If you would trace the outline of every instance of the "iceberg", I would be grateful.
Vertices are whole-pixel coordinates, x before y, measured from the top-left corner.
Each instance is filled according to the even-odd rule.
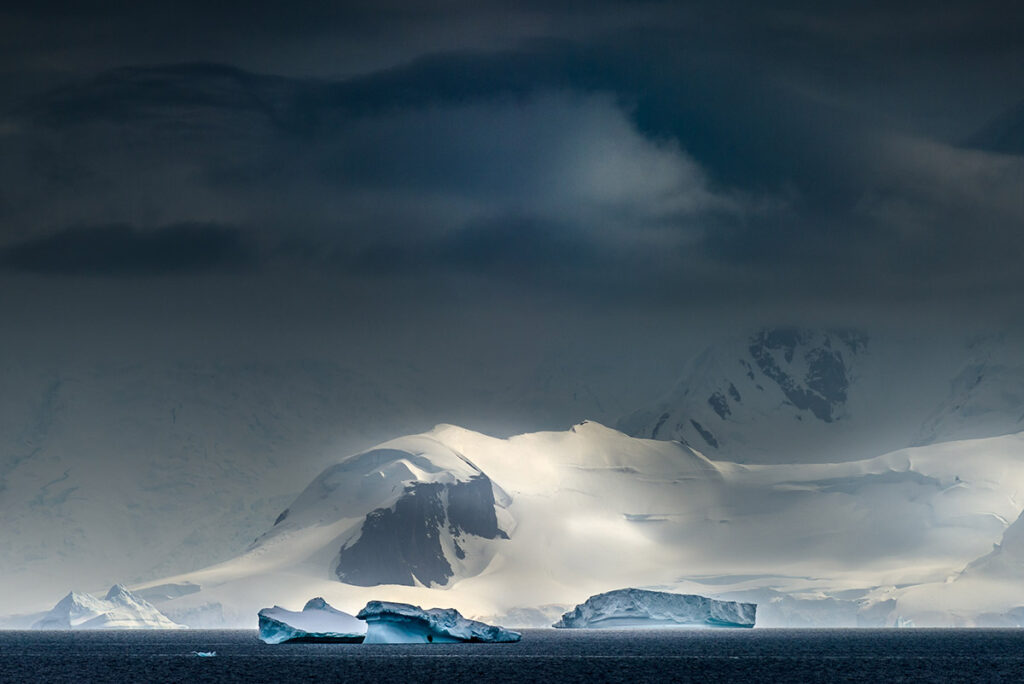
[[[425,610],[418,606],[401,603],[371,601],[356,615],[358,619],[367,621],[366,644],[423,643],[453,643],[476,642],[496,643],[505,642],[518,642],[521,638],[520,634],[502,627],[464,618],[457,610],[436,608]]]
[[[595,595],[562,616],[561,620],[552,626],[556,628],[640,628],[663,627],[715,627],[752,628],[755,622],[757,604],[717,600],[698,595],[673,593],[626,588]]]
[[[301,612],[292,611],[276,606],[260,610],[258,614],[259,626],[259,637],[264,643],[275,644],[294,642],[362,643],[367,630],[366,624],[347,613],[338,610],[329,605],[323,598],[317,597],[307,602]]]
[[[182,629],[187,628],[172,621],[151,604],[128,591],[123,585],[114,585],[102,600],[88,593],[71,592],[60,601],[47,613],[32,625],[32,629],[48,630],[93,629]]]

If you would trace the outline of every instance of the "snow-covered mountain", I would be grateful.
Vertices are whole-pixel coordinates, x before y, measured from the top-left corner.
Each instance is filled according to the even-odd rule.
[[[333,529],[339,533],[330,546],[332,572],[339,581],[360,586],[390,584],[431,586],[446,584],[451,578],[475,575],[490,562],[494,548],[484,540],[507,539],[508,516],[504,509],[511,500],[477,466],[442,442],[426,436],[406,438],[357,455],[327,469],[278,518],[273,528],[256,541],[257,547],[289,543],[290,537],[312,528]]]
[[[427,374],[405,366],[391,375],[324,362],[128,364],[48,372],[13,363],[0,368],[5,392],[0,393],[0,567],[0,602],[5,612],[37,611],[73,586],[89,588],[116,582],[149,586],[160,577],[176,577],[239,555],[288,568],[300,557],[304,573],[354,588],[385,577],[397,587],[456,586],[523,557],[522,517],[502,462],[519,459],[538,475],[575,481],[580,469],[564,467],[562,450],[579,438],[522,435],[506,441],[475,435],[467,448],[453,435],[476,433],[450,428],[399,441],[395,450],[358,451],[409,426],[429,426],[432,402],[460,414],[472,403],[479,415],[528,417],[529,406],[548,421],[593,411],[610,418],[622,410],[616,373],[585,358],[549,357],[480,376],[461,399],[445,396],[444,369]],[[808,474],[828,463],[868,463],[879,454],[905,453],[910,444],[949,454],[944,476],[953,473],[957,459],[973,463],[988,446],[947,446],[955,440],[988,438],[1021,430],[1024,372],[1015,337],[987,338],[963,350],[843,331],[768,329],[715,346],[694,360],[671,396],[623,420],[626,431],[660,441],[598,439],[582,461],[619,448],[624,472],[647,472],[631,462],[634,453],[664,449],[676,466],[664,470],[667,481],[703,479],[677,470],[698,451],[711,457],[710,473],[727,461],[729,472],[756,473],[753,464],[806,463]],[[173,620],[209,626],[248,620],[248,605],[211,596],[173,579],[161,606]],[[713,483],[694,493],[678,482],[670,495],[653,488],[652,500],[667,499],[660,511],[619,502],[626,531],[649,522],[649,533],[688,528],[675,497],[693,497],[711,521],[724,503],[707,503],[712,492],[738,492]],[[610,487],[608,506],[627,494],[601,480],[576,482],[550,513],[570,520]],[[548,615],[581,598],[552,588],[523,604],[481,605],[473,614],[498,618],[510,611]],[[1004,524],[980,532],[969,553],[950,550],[949,574],[990,551]],[[697,525],[713,546],[726,530],[747,529],[729,514],[727,523]],[[708,548],[680,561],[677,550],[656,552],[691,572]],[[831,543],[826,510],[818,546],[808,543],[809,553],[826,555]],[[618,581],[589,587],[592,593],[641,583],[627,570]],[[553,536],[542,542],[589,556],[596,551]],[[762,558],[733,550],[738,564],[757,574]],[[865,492],[892,491],[896,483],[882,477]],[[836,499],[860,510],[859,504],[844,489]],[[518,444],[546,443],[522,458]],[[416,592],[394,599],[431,604]],[[297,607],[319,591],[301,591],[293,603]],[[330,466],[338,452],[360,455]],[[918,497],[906,473],[897,482]],[[793,482],[810,478],[793,465]],[[1017,510],[999,510],[1000,517],[1015,520]],[[546,491],[528,500],[545,501],[556,494]],[[741,582],[716,588],[752,590]],[[818,495],[835,490],[812,484]],[[238,576],[256,576],[242,564]],[[708,594],[706,586],[682,589]],[[678,544],[671,534],[658,543]],[[739,598],[763,601],[765,594]]]
[[[690,361],[673,391],[668,396],[621,419],[618,427],[632,436],[680,441],[702,451],[745,462],[776,462],[825,460],[821,451],[841,440],[841,435],[855,432],[866,404],[862,384],[876,372],[876,347],[866,334],[853,331],[820,331],[789,328],[763,329],[713,346]],[[864,449],[864,455],[886,451],[869,444],[855,444]]]
[[[816,624],[846,624],[850,620],[892,625],[900,618],[887,603],[910,586],[945,581],[991,550],[1024,507],[1017,494],[1024,485],[1024,435],[929,445],[853,462],[786,465],[747,465],[711,460],[679,442],[636,439],[595,423],[584,423],[566,432],[532,433],[501,440],[450,425],[394,440],[343,460],[323,473],[281,514],[279,522],[239,557],[207,569],[161,580],[165,584],[192,582],[201,590],[157,605],[183,613],[192,607],[217,604],[240,625],[253,626],[257,609],[269,603],[299,607],[313,594],[348,612],[373,599],[455,607],[470,616],[541,614],[553,605],[570,606],[591,595],[628,585],[741,600],[759,597],[759,625],[792,624],[813,611]]]
[[[569,424],[587,415],[614,416],[625,408],[613,368],[598,368],[584,355],[531,357],[453,385],[448,380],[461,369],[439,365],[428,370],[387,357],[371,363],[305,359],[216,358],[189,361],[31,362],[14,353],[0,363],[0,520],[0,605],[5,612],[36,611],[72,587],[105,587],[117,581],[130,584],[204,567],[239,554],[272,524],[285,505],[341,453],[352,453],[394,435],[426,429],[453,414],[492,428],[522,424]]]
[[[969,439],[1024,431],[1024,359],[1021,354],[1023,340],[1012,335],[1003,334],[972,341],[967,347],[966,357],[949,384],[949,391],[923,423],[916,440],[916,444],[926,444],[957,439]]]
[[[618,428],[633,436],[680,441],[717,457],[748,463],[814,462],[856,460],[913,445],[1004,435],[1024,429],[1024,357],[1014,339],[1006,335],[944,346],[930,339],[869,334],[851,330],[767,328],[710,347],[690,361],[670,394],[620,419]]]
[[[271,521],[292,496],[328,463],[333,450],[372,444],[396,424],[416,424],[416,410],[370,376],[332,363],[203,363],[119,365],[41,372],[12,364],[0,369],[5,391],[0,394],[0,517],[4,522],[0,537],[0,603],[9,608],[52,596],[53,588],[108,586],[203,567],[244,549]]]
[[[178,629],[185,627],[170,620],[152,605],[129,591],[123,585],[114,585],[102,600],[88,593],[71,592],[32,625],[33,629],[65,630],[74,629]]]

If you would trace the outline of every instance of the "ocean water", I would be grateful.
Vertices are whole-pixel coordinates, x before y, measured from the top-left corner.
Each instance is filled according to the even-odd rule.
[[[339,682],[504,682],[508,681],[635,682],[973,682],[1024,681],[1024,630],[752,630],[565,631],[525,630],[518,644],[396,645],[299,644],[270,646],[260,643],[254,631],[216,631],[0,632],[0,682],[224,682],[332,681]],[[217,651],[216,658],[196,657],[192,651]]]

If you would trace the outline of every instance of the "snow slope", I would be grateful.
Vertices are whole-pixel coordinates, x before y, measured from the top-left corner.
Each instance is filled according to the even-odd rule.
[[[132,364],[45,373],[12,365],[0,368],[5,391],[0,394],[0,536],[0,603],[6,610],[29,609],[69,587],[109,586],[199,568],[238,553],[271,523],[280,510],[326,463],[339,444],[372,445],[388,420],[416,423],[411,408],[394,400],[371,378],[334,364],[309,362],[281,363],[215,362],[208,363]]]
[[[0,359],[0,578],[0,611],[41,611],[72,587],[104,588],[117,581],[131,584],[205,567],[240,554],[320,471],[343,454],[363,449],[391,436],[425,429],[453,415],[508,430],[510,425],[567,425],[587,415],[615,416],[625,410],[622,387],[618,379],[630,369],[595,368],[592,360],[541,354],[512,362],[454,385],[449,378],[466,370],[441,364],[426,371],[386,356],[335,361],[313,358],[263,360],[241,356],[197,360],[29,361],[17,350]]]
[[[1021,581],[1024,576],[1024,513],[1007,527],[998,543],[993,544],[991,551],[972,561],[960,572],[944,580],[890,591],[889,621],[898,624],[937,627],[959,627],[972,626],[995,627],[1024,627],[1024,588]]]
[[[299,606],[311,594],[351,612],[370,600],[452,606],[469,616],[500,616],[578,603],[595,594],[628,585],[758,602],[761,625],[796,623],[832,624],[861,619],[884,625],[890,617],[880,588],[942,582],[991,549],[1024,506],[1024,435],[929,445],[853,462],[785,465],[746,465],[712,460],[677,442],[637,439],[590,421],[568,431],[534,433],[499,439],[444,424],[425,434],[394,439],[329,467],[289,506],[279,522],[237,559],[160,582],[198,584],[202,589],[158,605],[179,610],[209,602],[223,605],[228,623],[253,627],[257,610],[268,602]],[[388,563],[375,569],[360,561],[368,557],[386,558]],[[353,565],[353,551],[362,544],[370,551]]]
[[[946,349],[932,341],[876,336],[850,329],[810,329],[783,327],[765,328],[715,344],[688,362],[674,389],[664,397],[621,418],[617,427],[632,436],[680,441],[712,456],[748,463],[815,462],[857,460],[918,443],[919,425],[936,409],[936,396],[942,396],[965,353],[956,348]]]
[[[359,450],[390,435],[419,430],[453,414],[507,432],[507,425],[563,425],[588,414],[612,419],[649,390],[648,374],[623,350],[628,364],[617,368],[584,353],[519,357],[452,388],[449,379],[462,368],[442,365],[427,372],[386,362],[356,370],[330,361],[146,361],[37,367],[17,359],[0,366],[0,556],[0,604],[5,612],[42,610],[71,587],[105,587],[114,582],[139,583],[208,566],[242,553],[336,454]],[[842,332],[772,329],[718,344],[694,362],[672,395],[622,423],[629,433],[666,439],[678,437],[712,458],[744,463],[827,462],[858,460],[904,447],[1017,431],[1024,388],[1024,363],[1017,361],[1019,342],[1007,337],[984,340],[965,350],[930,351],[927,343]],[[450,566],[489,562],[484,550],[459,559],[454,548],[411,582],[443,582]],[[411,498],[378,521],[378,538],[417,510]],[[359,582],[360,560],[372,557],[375,547],[365,544],[349,552],[350,581]],[[481,537],[500,539],[501,524],[488,520],[462,521],[490,529]],[[476,492],[463,474],[455,498]],[[223,619],[214,605],[202,610],[214,624]],[[719,444],[715,449],[696,428],[695,422]],[[423,502],[434,499],[425,481]]]
[[[957,439],[969,439],[1024,431],[1024,363],[1020,351],[1024,346],[1024,341],[1018,335],[1002,334],[973,341],[967,346],[965,358],[950,381],[948,394],[942,399],[922,425],[914,443],[926,444]]]

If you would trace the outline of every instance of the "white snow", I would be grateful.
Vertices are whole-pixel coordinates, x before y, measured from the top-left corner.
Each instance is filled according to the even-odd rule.
[[[55,629],[59,630],[78,629],[181,629],[185,626],[174,623],[152,605],[134,595],[121,585],[114,585],[102,600],[86,593],[71,592],[54,606],[55,607],[32,625],[33,629]]]
[[[682,440],[712,457],[748,463],[805,463],[858,460],[918,443],[922,424],[948,390],[948,379],[957,373],[965,352],[948,350],[930,340],[862,335],[854,331],[802,330],[765,329],[715,343],[687,363],[676,385],[668,394],[623,417],[617,426],[635,436]],[[826,402],[829,409],[828,422],[817,416],[810,408],[797,406],[781,385],[760,366],[758,358],[773,363],[797,391]],[[762,334],[792,335],[797,343],[790,348],[780,345],[755,354],[752,348]],[[810,363],[825,356],[837,362],[815,370]],[[973,433],[977,437],[1005,434],[1008,430]],[[946,440],[967,436],[951,431]]]
[[[496,518],[509,540],[443,536],[440,544],[455,574],[445,589],[466,599],[459,607],[493,616],[544,605],[570,605],[592,593],[641,583],[707,593],[758,592],[768,622],[786,605],[787,619],[802,620],[822,592],[842,591],[844,616],[894,596],[871,587],[945,580],[989,552],[1019,511],[999,453],[1016,448],[1012,437],[989,437],[1024,429],[1024,375],[1020,339],[996,337],[958,351],[923,335],[896,340],[873,336],[848,361],[849,397],[827,424],[796,408],[757,371],[751,380],[739,362],[749,355],[746,336],[694,361],[666,400],[676,423],[692,416],[721,438],[721,449],[701,449],[711,460],[699,468],[684,449],[610,440],[596,447],[567,433],[545,432],[499,440],[451,427],[396,441],[406,455],[379,467],[366,463],[358,478],[322,479],[325,489],[298,502],[295,495],[338,457],[405,430],[421,430],[439,417],[427,410],[459,367],[415,369],[384,362],[372,372],[325,361],[197,361],[26,366],[22,359],[1,366],[0,423],[0,611],[26,615],[43,611],[70,585],[93,589],[118,581],[152,588],[168,576],[204,578],[203,591],[173,599],[152,597],[174,620],[207,627],[222,624],[253,626],[256,610],[274,600],[296,606],[319,592],[353,611],[375,595],[331,580],[339,547],[358,538],[367,511],[389,506],[408,483],[461,481],[476,468],[495,483]],[[624,351],[622,367],[572,353],[542,358],[516,358],[473,381],[471,407],[445,398],[444,420],[486,417],[494,424],[553,425],[584,414],[611,420],[668,388],[676,363]],[[774,361],[807,384],[807,351],[842,345],[817,331],[791,360],[773,351]],[[688,560],[670,577],[618,552],[625,549],[670,563]],[[722,424],[707,400],[716,391],[728,397],[731,413]],[[507,598],[492,599],[486,585],[501,576],[513,583]],[[434,602],[417,587],[405,587],[390,597],[417,602]],[[594,578],[586,588],[534,569]],[[749,463],[808,463],[808,476],[797,466],[758,470]],[[796,554],[789,563],[772,556],[770,540]],[[729,581],[730,577],[755,575],[780,579]],[[286,508],[290,511],[279,526],[269,524]],[[852,469],[831,468],[839,460],[853,463]],[[920,452],[901,448],[911,443],[928,446]],[[704,535],[709,543],[700,549],[693,535]],[[643,481],[665,477],[664,487]]]
[[[648,378],[660,378],[651,359],[640,358],[612,366],[595,364],[593,355],[543,352],[504,360],[482,373],[452,384],[450,377],[462,370],[462,356],[443,365],[431,354],[429,366],[415,365],[407,356],[397,359],[375,346],[368,354],[332,353],[286,358],[251,355],[238,348],[196,359],[191,350],[161,358],[112,355],[97,362],[76,347],[71,357],[58,362],[45,353],[32,363],[21,353],[0,358],[0,535],[0,613],[44,611],[71,586],[106,590],[115,580],[135,584],[202,568],[235,557],[263,532],[310,481],[337,458],[406,432],[424,430],[442,420],[485,419],[507,433],[516,426],[566,425],[588,414],[611,420],[649,392],[633,371],[642,366]]]
[[[1020,357],[1020,350],[1024,345],[1019,337],[1004,334],[977,340],[969,346],[968,355],[950,381],[948,393],[921,426],[915,442],[925,444],[1012,433],[1024,430],[1024,364]]]
[[[855,462],[787,465],[746,465],[714,460],[677,443],[632,438],[591,421],[565,432],[543,432],[498,439],[449,425],[379,446],[370,464],[358,454],[328,469],[290,506],[287,518],[236,559],[199,571],[156,581],[152,584],[193,582],[203,589],[159,605],[181,611],[211,602],[223,604],[230,626],[248,626],[259,607],[271,602],[299,604],[310,595],[319,595],[349,610],[370,600],[452,605],[468,616],[499,616],[555,604],[573,604],[623,585],[759,603],[758,624],[891,624],[898,618],[886,607],[910,586],[944,581],[992,549],[1024,506],[1024,434],[910,448]],[[497,517],[508,538],[464,537],[469,558],[461,562],[445,547],[455,575],[445,586],[351,586],[331,578],[342,545],[357,535],[368,512],[393,505],[396,495],[411,482],[457,480],[480,471],[493,481]],[[338,476],[358,462],[357,477]]]
[[[366,632],[366,624],[347,613],[338,610],[329,605],[323,598],[318,597],[308,601],[301,611],[290,611],[278,606],[263,609],[258,612],[260,639],[269,644],[277,644],[297,640],[343,641],[361,642]]]

